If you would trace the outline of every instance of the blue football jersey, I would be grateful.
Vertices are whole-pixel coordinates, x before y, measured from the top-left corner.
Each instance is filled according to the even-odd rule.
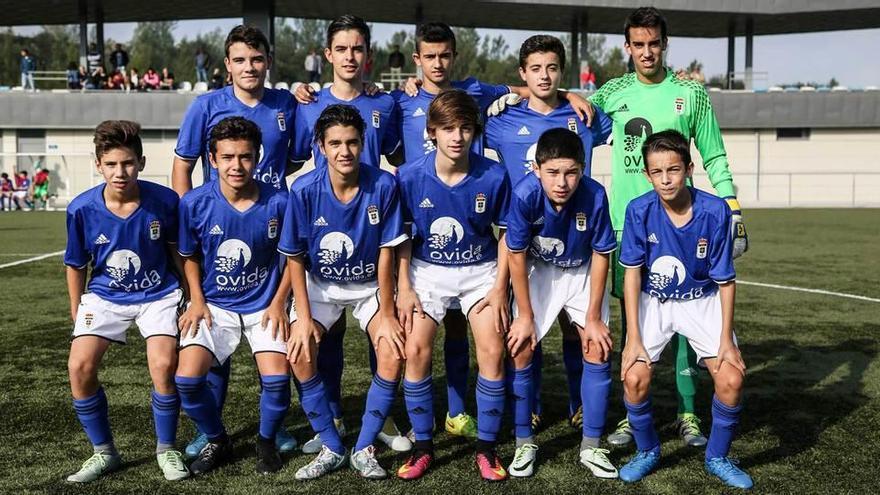
[[[612,129],[612,120],[603,112],[597,108],[591,127],[587,127],[574,111],[568,101],[563,100],[558,107],[546,115],[530,110],[527,99],[516,105],[509,107],[499,115],[489,118],[486,125],[485,138],[487,147],[493,149],[498,153],[500,160],[506,167],[514,188],[527,174],[532,172],[535,161],[535,156],[538,139],[546,131],[553,128],[566,128],[579,135],[582,141],[585,153],[585,168],[584,175],[589,177],[591,172],[592,148],[607,143]]]
[[[293,123],[296,111],[296,103],[290,91],[265,88],[263,98],[255,107],[249,107],[235,97],[232,86],[227,86],[222,89],[199,95],[191,104],[180,127],[175,153],[178,157],[188,160],[195,160],[201,157],[206,182],[217,178],[217,171],[211,167],[209,159],[209,145],[211,129],[225,117],[240,116],[257,123],[262,135],[262,145],[259,151],[259,159],[254,172],[254,178],[261,182],[271,184],[278,189],[287,188],[284,181],[287,162],[293,159]]]
[[[496,162],[475,153],[469,154],[470,166],[468,174],[456,185],[448,186],[437,177],[435,164],[436,151],[400,168],[398,173],[402,202],[404,222],[412,224],[413,248],[413,257],[426,262],[441,265],[467,265],[493,261],[497,258],[497,241],[492,225],[505,226],[511,191],[505,171]]]
[[[277,249],[287,203],[287,194],[263,183],[258,183],[260,189],[258,201],[242,213],[234,208],[221,193],[218,181],[213,181],[189,192],[181,199],[178,252],[185,257],[197,255],[202,259],[202,288],[207,302],[226,310],[242,313],[252,313],[265,309],[273,299],[281,278],[281,269]]]
[[[278,250],[287,256],[305,255],[309,272],[314,276],[330,281],[349,283],[376,281],[380,248],[396,246],[405,240],[398,187],[392,175],[378,168],[361,165],[358,179],[358,191],[353,199],[346,204],[340,202],[333,191],[327,167],[313,170],[299,178],[292,184],[287,210],[287,216]]]
[[[685,225],[679,228],[673,224],[655,192],[651,191],[631,201],[627,207],[619,264],[629,268],[642,267],[642,291],[663,301],[670,299],[691,300],[711,295],[717,290],[718,284],[734,280],[735,274],[733,262],[730,218],[731,212],[725,201],[708,193],[689,187],[692,194],[692,219]]]
[[[393,153],[400,144],[398,116],[394,99],[388,93],[379,93],[373,96],[363,93],[349,101],[338,99],[331,93],[331,87],[326,87],[316,94],[316,101],[298,107],[295,123],[294,155],[296,161],[303,162],[314,156],[316,168],[326,165],[326,159],[314,141],[314,132],[317,121],[324,109],[333,104],[344,104],[354,106],[359,112],[365,123],[364,147],[360,157],[361,163],[377,167],[381,166],[381,156]]]
[[[559,212],[547,197],[536,174],[529,174],[514,188],[507,218],[507,245],[512,252],[527,251],[533,258],[565,268],[579,266],[590,261],[593,252],[610,253],[616,248],[616,241],[610,222],[608,202],[604,187],[591,178],[583,177],[569,200]]]
[[[138,208],[125,219],[113,214],[106,206],[103,195],[105,184],[98,185],[77,196],[67,207],[67,245],[63,263],[74,268],[84,268],[91,264],[91,277],[88,283],[88,290],[103,299],[118,304],[137,304],[158,300],[180,286],[166,244],[178,242],[178,197],[174,191],[159,184],[138,180],[141,201]]]
[[[401,90],[396,90],[391,93],[398,105],[400,130],[400,136],[404,146],[405,161],[413,161],[424,155],[433,151],[437,148],[428,136],[426,127],[428,107],[436,96],[420,88],[417,96],[411,97]],[[493,101],[510,92],[509,87],[505,85],[489,85],[472,77],[465,80],[451,82],[454,88],[464,90],[476,100],[483,116]],[[478,154],[483,154],[483,140],[478,138],[472,143],[471,150]]]

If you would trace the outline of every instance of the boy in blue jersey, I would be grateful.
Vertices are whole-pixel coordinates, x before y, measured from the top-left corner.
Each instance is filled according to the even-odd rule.
[[[211,164],[219,177],[187,193],[180,202],[178,251],[184,258],[184,272],[190,292],[190,305],[180,317],[180,358],[175,379],[183,408],[209,440],[190,467],[193,474],[203,474],[230,460],[233,446],[207,383],[208,368],[229,359],[244,335],[248,340],[258,368],[261,388],[256,471],[262,474],[278,471],[283,466],[274,439],[289,406],[290,388],[285,344],[288,327],[286,308],[290,292],[290,284],[276,251],[286,208],[286,194],[253,178],[262,137],[257,125],[241,117],[228,117],[213,127],[209,144]]]
[[[621,379],[624,383],[625,405],[638,452],[620,471],[620,478],[627,482],[637,482],[656,468],[660,458],[660,443],[653,424],[650,389],[653,368],[667,343],[677,334],[684,336],[696,353],[700,364],[707,367],[714,381],[715,393],[712,402],[712,425],[705,453],[705,469],[729,486],[746,489],[753,486],[752,478],[729,460],[728,454],[741,412],[741,396],[746,367],[739,351],[733,329],[735,290],[730,208],[723,199],[688,186],[693,170],[688,141],[678,131],[666,130],[647,137],[642,149],[646,175],[654,190],[631,201],[627,206],[620,262],[625,267],[624,292],[626,300],[627,336],[622,355]]]
[[[479,372],[476,397],[478,416],[476,465],[483,479],[494,481],[506,479],[507,474],[494,448],[505,406],[503,334],[507,327],[508,283],[506,252],[503,229],[500,240],[496,240],[493,225],[504,228],[511,187],[504,171],[493,161],[471,152],[471,143],[481,132],[479,109],[472,97],[460,90],[449,90],[438,95],[428,108],[428,130],[438,150],[401,166],[398,173],[405,221],[411,227],[412,240],[399,247],[398,292],[398,316],[407,331],[404,395],[415,438],[414,451],[397,472],[401,479],[417,479],[424,475],[433,460],[433,389],[431,371],[433,343],[438,324],[454,302],[465,311],[474,334]]]
[[[114,445],[109,423],[107,400],[96,373],[111,342],[126,343],[126,329],[135,322],[146,341],[148,366],[154,387],[151,398],[157,441],[157,460],[166,480],[178,480],[189,476],[181,455],[175,448],[180,403],[173,380],[177,357],[177,308],[183,294],[175,271],[181,262],[171,246],[177,242],[177,196],[171,189],[137,179],[145,164],[138,124],[130,121],[104,121],[96,128],[94,140],[97,170],[105,182],[77,196],[67,208],[67,248],[64,255],[71,316],[75,323],[68,365],[75,412],[94,448],[94,455],[87,460],[79,471],[66,479],[71,482],[89,482],[120,467],[122,460]],[[91,266],[91,275],[85,295],[87,269]]]
[[[609,314],[605,286],[609,263],[609,254],[616,249],[605,190],[599,183],[584,175],[586,156],[582,138],[565,128],[554,128],[543,133],[537,143],[535,172],[524,177],[514,189],[508,216],[507,244],[510,251],[509,262],[516,314],[511,326],[508,348],[514,370],[508,372],[508,382],[514,398],[514,419],[517,450],[509,470],[512,476],[525,477],[532,476],[538,449],[534,441],[531,420],[532,359],[535,343],[547,335],[557,315],[566,313],[578,337],[580,363],[585,370],[580,378],[579,394],[583,399],[583,418],[580,460],[598,478],[616,478],[618,472],[605,455],[609,452],[598,447],[604,429],[611,379],[609,358],[612,344],[608,328]]]
[[[181,196],[192,188],[192,172],[196,162],[201,158],[205,183],[217,178],[217,170],[210,166],[209,153],[209,141],[212,128],[226,117],[240,116],[252,121],[259,126],[262,136],[262,145],[257,156],[258,162],[254,170],[254,178],[278,189],[286,189],[285,178],[299,167],[293,161],[293,123],[297,104],[289,91],[272,89],[264,86],[268,72],[272,65],[269,42],[264,34],[255,27],[239,25],[230,30],[225,42],[225,66],[232,79],[232,85],[196,97],[185,114],[176,145],[172,176],[172,186]]]
[[[392,175],[375,167],[361,164],[359,160],[366,126],[357,109],[348,105],[331,105],[323,111],[315,126],[315,139],[328,164],[299,178],[292,187],[279,251],[287,256],[294,296],[288,354],[294,374],[298,381],[302,407],[314,430],[319,434],[323,444],[317,458],[296,472],[296,478],[302,480],[315,479],[343,466],[348,456],[334,421],[322,376],[318,371],[321,337],[349,306],[376,352],[377,366],[367,396],[361,431],[351,457],[351,466],[365,479],[382,479],[388,475],[377,461],[373,444],[382,428],[395,397],[404,358],[404,333],[396,317],[394,299],[394,269],[395,247],[407,238],[403,231],[397,185]]]
[[[200,157],[206,183],[217,178],[217,171],[210,165],[209,144],[212,128],[226,117],[241,116],[256,123],[260,128],[262,141],[254,174],[256,180],[286,191],[285,176],[291,174],[299,166],[292,161],[293,123],[296,105],[290,92],[263,87],[272,62],[268,40],[258,28],[239,25],[230,30],[225,42],[225,66],[232,79],[232,85],[198,96],[190,106],[180,127],[172,174],[172,187],[181,196],[192,189],[192,169]],[[231,365],[229,360],[211,368],[208,375],[209,386],[221,412],[225,401]],[[278,430],[276,444],[283,453],[296,449],[296,440],[283,427]],[[187,457],[196,457],[208,440],[203,431],[186,448]]]
[[[583,176],[591,177],[592,148],[607,143],[611,131],[612,121],[604,112],[597,110],[589,127],[583,123],[569,102],[559,98],[558,91],[566,61],[564,44],[556,38],[548,35],[537,35],[529,38],[521,45],[519,56],[519,72],[532,96],[514,105],[508,105],[505,111],[489,118],[486,125],[485,139],[488,147],[495,150],[508,171],[508,175],[514,187],[535,169],[535,157],[538,139],[546,130],[553,128],[566,128],[580,137],[585,152]],[[582,366],[580,337],[564,311],[558,319],[563,332],[563,358],[569,389],[569,419],[573,427],[580,429],[584,420],[580,394]],[[542,405],[540,398],[543,358],[542,347],[539,343],[534,356],[533,424],[536,428],[541,422]]]
[[[295,158],[304,162],[313,156],[316,168],[326,167],[326,156],[320,152],[320,143],[313,139],[316,124],[324,109],[333,104],[345,104],[355,107],[366,124],[364,134],[363,148],[360,154],[360,163],[377,168],[381,165],[381,156],[392,154],[400,144],[394,101],[389,94],[382,93],[371,95],[364,91],[363,72],[364,65],[371,55],[371,40],[369,27],[362,18],[350,15],[343,15],[328,24],[324,54],[333,67],[333,84],[314,95],[316,100],[298,107],[295,123]],[[341,402],[341,386],[344,363],[343,341],[346,329],[345,313],[335,322],[321,341],[318,368],[326,387],[337,428],[344,434],[343,412]],[[378,438],[395,451],[409,451],[412,443],[403,436],[389,417],[387,423]],[[321,449],[321,437],[317,434],[301,447],[304,453],[318,453]],[[303,92],[307,85],[301,85]],[[309,97],[307,92],[302,96]]]

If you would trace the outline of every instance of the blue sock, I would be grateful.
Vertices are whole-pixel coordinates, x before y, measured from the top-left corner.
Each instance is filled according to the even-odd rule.
[[[290,376],[286,375],[260,375],[262,389],[260,399],[260,410],[259,435],[264,439],[273,439],[289,408],[291,396],[290,385]]]
[[[417,382],[411,382],[405,379],[403,381],[404,394],[406,407],[415,436],[416,441],[430,441],[433,437],[433,424],[434,420],[433,403],[433,393],[432,376],[430,375]]]
[[[334,424],[325,387],[319,373],[299,385],[300,401],[305,414],[315,432],[320,435],[323,444],[336,453],[342,455],[345,451],[342,441]]]
[[[742,409],[741,404],[734,407],[728,406],[722,403],[717,397],[713,395],[712,406],[712,426],[706,449],[705,456],[706,460],[722,457],[727,457],[739,420],[739,416]]]
[[[180,398],[182,408],[185,412],[197,425],[200,430],[212,441],[218,440],[226,434],[217,405],[208,387],[206,376],[194,377],[175,376],[176,387]]]
[[[478,424],[478,440],[482,440],[488,442],[495,442],[500,428],[504,413],[505,399],[505,394],[504,379],[498,380],[489,380],[478,374],[476,392],[476,397],[478,416],[477,420]]]
[[[112,444],[113,440],[108,417],[108,406],[106,397],[103,387],[99,387],[95,394],[84,399],[73,399],[73,403],[76,414],[86,434],[93,446],[107,445]]]
[[[532,363],[520,369],[513,370],[512,377],[510,380],[513,402],[513,415],[515,427],[515,435],[517,439],[526,439],[532,437],[531,413],[532,381]]]
[[[326,392],[328,404],[333,418],[342,418],[341,393],[341,384],[344,365],[344,353],[343,346],[344,332],[326,332],[319,345],[317,361],[318,372],[323,383],[323,387]]]
[[[448,411],[451,418],[465,412],[465,398],[467,393],[469,369],[469,343],[467,339],[454,339],[447,336],[444,342],[444,358],[446,370]]]
[[[624,399],[625,407],[628,413],[628,418],[637,447],[638,451],[656,451],[659,455],[660,447],[660,442],[653,423],[652,408],[651,398],[649,397],[644,402],[637,404],[631,404]]]
[[[533,383],[532,406],[533,413],[541,415],[543,410],[541,402],[541,397],[543,358],[542,344],[539,341],[533,353],[532,364]]]
[[[174,445],[176,441],[180,404],[180,399],[177,393],[165,395],[161,394],[154,390],[151,394],[151,404],[154,421],[157,440],[159,444],[170,445]]]
[[[209,370],[207,376],[207,384],[216,404],[216,406],[221,415],[225,404],[231,370],[231,357],[219,366],[212,366]]]
[[[398,385],[398,381],[389,381],[381,378],[378,374],[374,374],[371,386],[367,394],[365,409],[363,416],[361,429],[355,447],[355,451],[359,451],[373,443],[384,425],[385,420],[394,401]]]
[[[569,397],[569,416],[573,415],[577,409],[582,405],[582,396],[581,392],[583,368],[582,349],[581,340],[569,340],[563,339],[562,344],[563,358],[563,362],[567,378]]]
[[[580,386],[580,394],[583,399],[583,436],[590,438],[600,438],[604,431],[608,405],[608,400],[611,387],[610,362],[595,364],[582,360],[583,371]]]

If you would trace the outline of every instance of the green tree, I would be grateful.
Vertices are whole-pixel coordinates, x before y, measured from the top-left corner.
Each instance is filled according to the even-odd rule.
[[[173,70],[172,64],[176,61],[177,49],[174,41],[173,30],[176,25],[176,21],[160,21],[156,22],[142,22],[137,24],[132,37],[129,43],[130,65],[139,69],[142,74],[151,66],[159,73],[163,67],[168,67]]]
[[[304,66],[304,60],[310,49],[315,48],[323,61],[323,48],[326,43],[324,39],[329,21],[312,19],[294,19],[276,18],[275,27],[274,67],[272,73],[273,81],[302,82],[308,79]],[[324,81],[332,80],[329,65],[325,61],[322,72],[322,77]]]

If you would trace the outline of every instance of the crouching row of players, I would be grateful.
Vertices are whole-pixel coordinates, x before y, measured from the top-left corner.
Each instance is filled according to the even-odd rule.
[[[744,366],[732,332],[734,289],[727,203],[685,184],[693,169],[686,140],[674,131],[656,133],[644,144],[646,174],[655,189],[630,204],[620,258],[627,271],[628,323],[621,376],[625,386],[625,402],[639,452],[619,473],[598,443],[605,424],[611,377],[606,282],[610,253],[617,249],[603,186],[584,176],[584,148],[578,136],[566,129],[549,129],[537,141],[536,170],[512,190],[504,167],[469,150],[481,130],[478,105],[465,92],[443,91],[428,107],[428,130],[437,150],[401,167],[397,177],[359,162],[365,124],[355,107],[330,105],[317,120],[314,138],[327,163],[295,181],[288,195],[251,179],[261,135],[256,125],[240,117],[226,118],[211,130],[210,158],[219,178],[178,199],[169,189],[136,179],[144,165],[136,123],[105,122],[96,129],[97,166],[107,182],[79,196],[69,207],[66,262],[75,328],[70,363],[75,410],[96,452],[69,481],[90,481],[120,465],[110,432],[106,398],[97,381],[96,368],[111,341],[125,341],[125,329],[134,320],[147,341],[159,465],[168,480],[204,473],[230,460],[232,445],[206,379],[210,365],[227,360],[245,336],[255,357],[262,385],[256,471],[267,474],[283,467],[274,439],[289,406],[291,370],[304,413],[323,445],[316,458],[296,471],[296,479],[315,479],[349,464],[364,478],[387,478],[373,447],[401,385],[415,440],[411,453],[397,471],[399,479],[420,479],[433,462],[434,409],[431,364],[436,330],[448,309],[461,306],[473,332],[478,362],[476,467],[484,480],[532,476],[539,451],[532,427],[532,352],[563,310],[576,325],[582,341],[584,418],[580,460],[596,477],[636,481],[655,469],[659,460],[659,443],[653,425],[649,392],[652,365],[675,332],[685,334],[711,372],[717,386],[706,462],[730,464],[726,457],[737,421]],[[318,343],[347,306],[371,340],[377,360],[356,444],[350,452],[341,441],[317,366]],[[191,418],[209,441],[189,467],[174,448],[179,407]],[[512,412],[516,442],[515,457],[506,469],[495,450],[505,411]],[[181,287],[188,288],[188,308],[178,317]],[[84,296],[85,270],[90,261],[93,275]],[[172,263],[187,282],[179,285]],[[509,287],[515,301],[510,315]]]

